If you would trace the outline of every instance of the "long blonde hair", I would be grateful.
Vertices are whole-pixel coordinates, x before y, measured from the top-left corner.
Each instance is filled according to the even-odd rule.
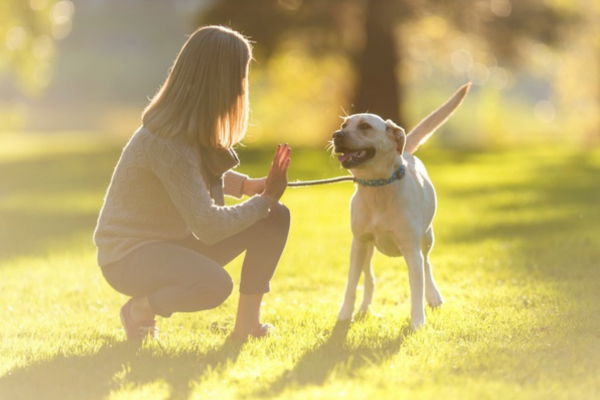
[[[195,31],[187,40],[177,57],[165,82],[147,106],[142,115],[143,125],[156,134],[165,137],[183,135],[190,144],[204,147],[228,149],[243,139],[247,128],[249,111],[248,100],[247,75],[253,50],[248,39],[239,33],[228,28],[220,26],[206,26]]]

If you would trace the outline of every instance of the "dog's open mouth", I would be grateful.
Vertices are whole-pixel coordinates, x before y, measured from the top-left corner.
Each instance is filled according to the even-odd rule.
[[[372,158],[375,154],[375,149],[371,148],[361,149],[356,150],[339,147],[335,149],[335,153],[341,153],[338,158],[344,168],[349,169],[354,168],[368,160]]]

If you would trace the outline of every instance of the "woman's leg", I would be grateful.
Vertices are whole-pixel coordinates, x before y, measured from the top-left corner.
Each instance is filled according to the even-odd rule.
[[[214,245],[209,246],[193,238],[179,243],[209,257],[224,266],[244,251],[246,252],[242,268],[240,288],[240,297],[234,332],[242,336],[246,336],[262,326],[260,322],[260,305],[262,301],[263,294],[270,291],[270,281],[274,273],[286,243],[290,225],[290,212],[284,205],[278,204],[270,210],[269,216],[245,230]]]
[[[290,211],[284,206],[279,204],[271,209],[269,217],[263,222],[262,235],[251,235],[242,267],[240,289],[240,294],[236,324],[234,328],[234,334],[244,338],[251,333],[255,336],[262,335],[260,317],[260,307],[262,302],[263,294],[270,291],[270,281],[274,273],[286,244],[290,226]]]
[[[106,279],[116,290],[132,297],[132,314],[138,321],[153,318],[155,313],[167,318],[174,312],[187,312],[214,308],[223,302],[231,293],[233,284],[230,277],[222,267],[244,251],[246,255],[243,263],[239,305],[234,331],[245,336],[260,327],[260,306],[263,294],[270,290],[270,282],[286,243],[290,224],[290,213],[286,207],[280,204],[271,209],[269,216],[243,231],[216,244],[209,246],[192,237],[175,243],[162,242],[148,245],[136,250],[122,260],[103,268]]]
[[[233,284],[229,275],[218,263],[206,256],[179,245],[171,243],[159,242],[141,247],[120,261],[103,268],[106,279],[117,291],[133,297],[132,304],[132,316],[148,314],[149,309],[155,314],[168,317],[174,312],[190,312],[214,308],[223,302],[232,292]]]

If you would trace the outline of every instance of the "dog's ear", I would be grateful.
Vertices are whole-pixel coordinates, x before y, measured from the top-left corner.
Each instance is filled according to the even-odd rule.
[[[388,119],[386,122],[386,130],[392,133],[396,141],[397,145],[397,152],[402,156],[406,143],[406,135],[404,129],[399,126],[392,121]]]

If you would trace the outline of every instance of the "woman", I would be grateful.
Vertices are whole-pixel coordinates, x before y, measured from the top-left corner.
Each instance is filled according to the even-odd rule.
[[[223,266],[246,250],[241,276],[239,305],[232,337],[243,340],[250,336],[261,337],[269,333],[270,325],[260,323],[260,305],[264,294],[270,290],[270,282],[286,242],[290,220],[289,210],[278,202],[286,188],[291,149],[286,145],[278,146],[267,177],[253,180],[230,169],[239,164],[233,146],[241,141],[247,128],[248,112],[247,78],[252,51],[248,40],[239,33],[220,26],[207,26],[192,34],[182,48],[164,84],[142,114],[142,124],[124,149],[113,175],[98,221],[94,236],[98,252],[98,262],[107,281],[116,290],[132,298],[122,307],[120,315],[128,339],[140,341],[147,336],[156,337],[155,315],[168,317],[175,312],[190,312],[217,307],[231,294],[233,283]],[[240,198],[246,194],[249,199],[235,206],[223,206],[223,193]]]

